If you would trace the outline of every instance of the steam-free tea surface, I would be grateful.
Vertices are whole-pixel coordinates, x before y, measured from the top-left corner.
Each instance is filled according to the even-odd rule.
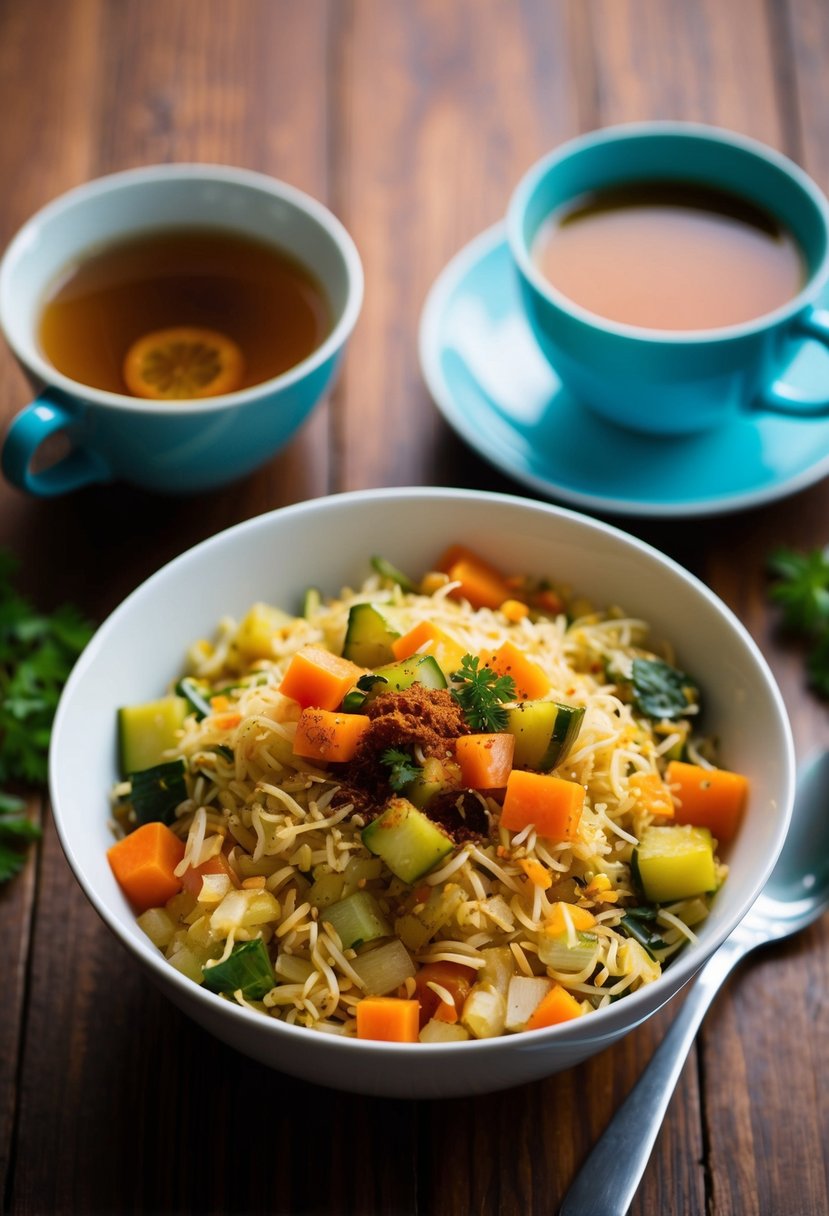
[[[553,213],[539,232],[533,251],[539,268],[552,285],[577,304],[607,319],[642,327],[671,330],[695,330],[721,327],[751,321],[790,301],[804,285],[806,273],[803,255],[794,238],[771,214],[736,196],[690,184],[670,182],[644,182],[592,193]]]
[[[241,350],[242,366],[232,388],[242,389],[275,377],[310,355],[322,343],[330,328],[329,307],[322,288],[302,265],[273,246],[224,231],[208,229],[166,229],[101,247],[66,268],[44,302],[38,337],[46,358],[65,375],[88,386],[124,394],[132,392],[124,373],[124,362],[135,342],[158,331],[202,330],[225,336]]]

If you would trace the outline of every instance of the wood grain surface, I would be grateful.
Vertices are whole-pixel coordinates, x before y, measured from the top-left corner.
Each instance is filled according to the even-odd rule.
[[[783,149],[829,189],[829,5],[816,0],[319,0],[5,0],[0,5],[0,241],[4,245],[29,213],[67,188],[106,172],[160,161],[222,161],[268,172],[318,196],[338,214],[356,239],[366,270],[365,306],[336,389],[286,450],[244,483],[195,499],[152,496],[122,485],[85,490],[57,502],[37,501],[0,484],[0,543],[19,555],[25,589],[46,608],[71,599],[98,621],[162,563],[221,528],[280,505],[338,490],[423,483],[527,491],[479,460],[450,432],[429,399],[417,363],[417,327],[426,291],[447,260],[472,237],[501,218],[517,178],[540,155],[573,134],[607,123],[646,118],[694,119],[735,128]],[[569,1072],[488,1098],[414,1103],[371,1100],[308,1086],[264,1069],[208,1037],[156,993],[99,921],[68,870],[45,806],[33,798],[46,832],[20,877],[0,891],[0,933],[5,944],[0,1024],[0,1190],[9,1213],[315,1213],[524,1216],[553,1213],[589,1148],[643,1068],[673,1015],[670,1006],[619,1044]],[[744,967],[718,999],[683,1076],[632,1211],[639,1216],[816,1216],[829,1210],[829,925],[823,924]],[[780,636],[766,600],[765,557],[776,543],[808,548],[829,540],[829,485],[825,481],[782,502],[715,520],[616,520],[700,574],[740,616],[769,659],[791,714],[800,756],[829,742],[826,710],[804,687],[802,653]],[[0,353],[0,418],[7,421],[28,400],[25,382],[5,347]]]

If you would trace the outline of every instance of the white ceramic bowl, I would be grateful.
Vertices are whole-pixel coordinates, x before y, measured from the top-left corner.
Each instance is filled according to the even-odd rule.
[[[479,492],[425,488],[365,491],[310,501],[252,519],[208,540],[170,563],[137,589],[103,624],[71,674],[55,720],[50,761],[54,813],[64,851],[86,895],[112,930],[177,1006],[221,1039],[262,1063],[314,1082],[373,1095],[427,1097],[472,1094],[517,1085],[569,1067],[614,1042],[653,1013],[679,989],[743,917],[764,883],[782,846],[794,795],[794,756],[791,734],[781,697],[762,656],[738,620],[705,586],[660,553],[610,526],[550,505]],[[511,571],[544,573],[577,589],[599,604],[616,603],[652,622],[655,635],[675,640],[679,663],[694,675],[705,693],[707,726],[716,731],[728,766],[748,775],[752,789],[747,817],[728,857],[730,872],[697,943],[683,952],[658,981],[601,1011],[548,1030],[459,1044],[403,1045],[351,1040],[286,1025],[230,1003],[187,980],[172,969],[139,928],[109,869],[108,789],[116,778],[116,709],[120,704],[158,697],[179,671],[189,642],[212,633],[220,616],[241,614],[257,599],[293,608],[309,584],[333,594],[369,574],[369,556],[380,553],[405,570],[425,570],[452,541],[464,542]]]

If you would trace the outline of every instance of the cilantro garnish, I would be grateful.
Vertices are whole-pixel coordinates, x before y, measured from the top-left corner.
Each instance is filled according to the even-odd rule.
[[[459,704],[470,727],[476,732],[496,732],[506,728],[507,716],[502,704],[516,699],[516,687],[513,678],[508,675],[499,675],[488,667],[481,668],[479,657],[465,654],[460,667],[453,675],[452,695]]]
[[[392,748],[388,748],[380,756],[380,761],[390,769],[389,778],[389,784],[394,791],[400,792],[422,772],[421,768],[407,752]]]
[[[0,781],[20,781],[35,785],[45,785],[47,774],[47,756],[53,718],[63,686],[75,661],[91,635],[92,630],[74,608],[65,606],[50,614],[39,613],[14,587],[12,580],[18,564],[9,553],[0,550]],[[24,864],[20,846],[40,836],[40,829],[22,814],[24,802],[0,791],[0,882],[6,881]]]
[[[817,549],[803,553],[781,547],[769,556],[768,569],[774,579],[769,592],[770,599],[782,608],[782,621],[784,628],[806,640],[810,647],[806,662],[809,683],[820,695],[829,698],[829,549]]]

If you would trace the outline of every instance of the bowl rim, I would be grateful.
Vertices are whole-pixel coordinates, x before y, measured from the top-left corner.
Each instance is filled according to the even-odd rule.
[[[125,597],[100,625],[70,673],[55,715],[49,754],[49,787],[53,818],[63,852],[85,896],[118,939],[149,968],[151,975],[176,994],[172,999],[201,1006],[205,1017],[225,1015],[254,1037],[263,1034],[321,1052],[376,1053],[378,1048],[407,1057],[414,1051],[424,1063],[427,1055],[451,1052],[478,1053],[483,1057],[517,1047],[539,1049],[608,1041],[647,1019],[682,987],[723,942],[749,910],[767,880],[781,850],[791,818],[795,783],[795,752],[791,726],[779,688],[760,649],[735,613],[700,579],[658,549],[615,526],[564,507],[497,492],[434,486],[418,486],[346,491],[302,501],[255,516],[211,535],[167,562]],[[269,529],[275,519],[291,521],[308,515],[346,512],[350,505],[438,498],[517,508],[551,520],[560,519],[603,535],[664,567],[710,604],[742,642],[765,686],[777,720],[781,749],[781,786],[784,792],[774,846],[754,874],[751,887],[735,912],[701,942],[701,949],[691,944],[656,981],[589,1016],[541,1030],[454,1043],[406,1044],[360,1039],[325,1033],[309,1034],[308,1028],[292,1025],[231,1002],[193,982],[174,969],[156,947],[129,933],[119,918],[86,879],[61,812],[62,797],[58,769],[64,724],[71,712],[71,702],[100,646],[144,597],[152,597],[173,570],[200,559],[202,553],[241,536]]]

